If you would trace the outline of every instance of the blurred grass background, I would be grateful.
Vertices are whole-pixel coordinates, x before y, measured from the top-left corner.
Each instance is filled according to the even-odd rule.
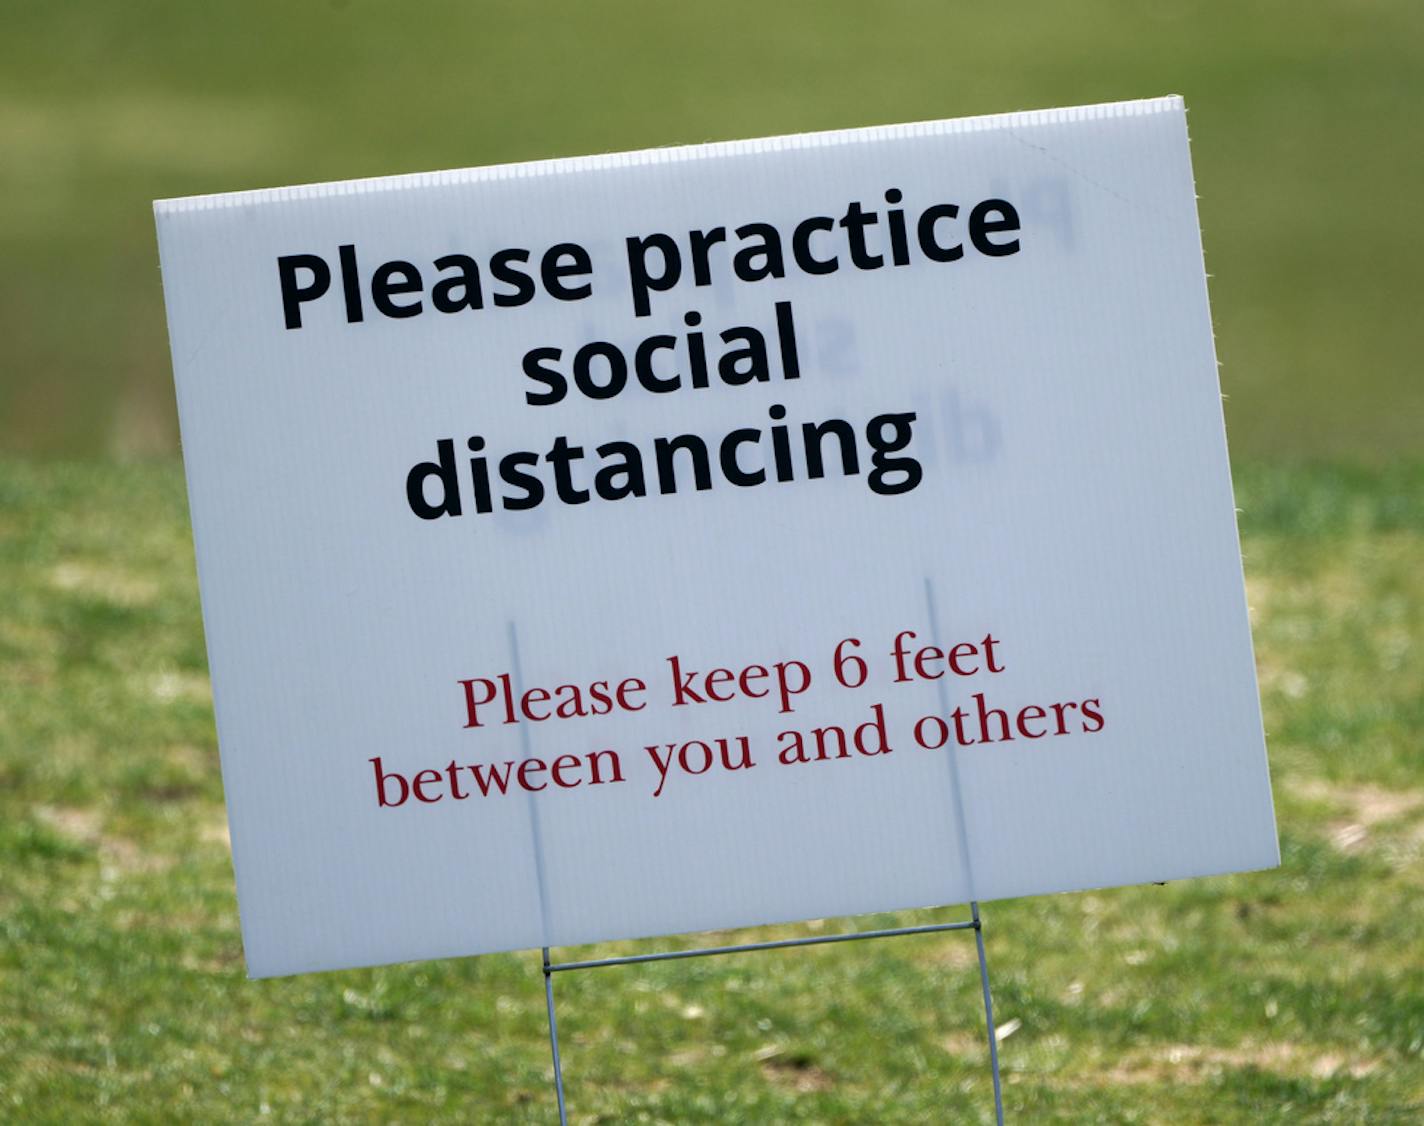
[[[0,1121],[547,1120],[552,1111],[537,961],[517,954],[251,984],[244,980],[177,439],[151,198],[709,140],[1180,93],[1188,108],[1285,861],[1275,873],[990,905],[987,911],[1011,1115],[1018,1121],[1188,1122],[1417,1121],[1424,1113],[1424,390],[1418,371],[1424,186],[1424,5],[1411,0],[1298,3],[744,3],[188,3],[0,0]],[[572,1104],[583,1121],[958,1121],[983,1119],[990,1105],[971,943],[952,936],[577,975],[560,981]]]
[[[1412,0],[1315,3],[921,3],[499,3],[251,2],[242,4],[0,0],[0,357],[0,444],[22,454],[131,457],[174,452],[177,436],[150,203],[152,198],[653,146],[1181,93],[1188,105],[1232,447],[1237,458],[1380,460],[1417,449],[1424,424],[1424,380],[1418,378],[1418,281],[1424,256],[1424,146],[1418,142],[1424,97],[1424,6]]]

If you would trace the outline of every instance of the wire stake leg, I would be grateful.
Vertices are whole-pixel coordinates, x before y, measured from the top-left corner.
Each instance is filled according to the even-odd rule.
[[[1003,1126],[1004,1118],[1000,1071],[997,1046],[998,1038],[993,1011],[982,921],[977,901],[971,901],[972,918],[975,932],[986,1021],[987,1036],[992,1075],[996,1118],[997,1126]]]
[[[567,1118],[553,989],[553,981],[549,947],[542,947],[543,971],[552,1056],[560,1126],[567,1126]]]

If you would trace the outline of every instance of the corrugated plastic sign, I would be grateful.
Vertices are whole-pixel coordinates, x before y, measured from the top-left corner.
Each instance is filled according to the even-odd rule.
[[[1169,99],[166,201],[156,213],[247,963],[256,976],[876,911],[1262,868],[1278,861],[1183,108]]]

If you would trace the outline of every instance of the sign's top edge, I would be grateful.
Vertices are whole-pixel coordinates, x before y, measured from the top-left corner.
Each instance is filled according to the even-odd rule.
[[[153,201],[157,216],[244,206],[487,181],[536,177],[655,164],[675,163],[730,156],[995,130],[1184,111],[1180,94],[1161,97],[1079,106],[765,137],[753,139],[703,143],[567,158],[555,158],[534,161],[173,198]]]

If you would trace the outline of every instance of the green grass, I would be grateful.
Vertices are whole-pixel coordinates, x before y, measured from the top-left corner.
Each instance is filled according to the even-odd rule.
[[[244,978],[181,473],[175,465],[49,467],[0,463],[0,1121],[18,1121],[354,1121],[548,1121],[553,1111],[541,981],[535,952],[252,983]],[[1417,1122],[1424,1106],[1424,471],[1246,468],[1237,473],[1245,549],[1284,858],[1276,872],[991,904],[985,909],[999,1016],[1015,1030],[1002,1044],[1007,1106],[1015,1122]],[[557,980],[569,1094],[577,1121],[977,1121],[991,1108],[972,939],[949,935],[578,973]],[[855,920],[860,927],[955,917],[945,910]]]
[[[425,4],[0,0],[0,451],[26,456],[158,458],[139,465],[0,462],[0,1121],[549,1121],[553,1109],[538,956],[527,953],[253,983],[244,978],[186,513],[149,200],[154,197],[1181,92],[1187,98],[1283,847],[1283,867],[1271,873],[987,905],[1009,1114],[1029,1122],[1396,1122],[1424,1118],[1424,410],[1415,325],[1424,171],[1417,116],[1424,99],[1424,6],[1410,0],[1144,5],[1118,0],[978,6],[892,0],[879,4],[435,2]],[[558,981],[570,1100],[578,1121],[976,1121],[991,1107],[972,940],[950,935],[572,974]],[[824,924],[824,930],[956,917],[946,910]]]
[[[81,457],[172,453],[176,435],[150,200],[159,197],[709,140],[1179,93],[1187,98],[1233,450],[1238,459],[1383,461],[1419,452],[1424,423],[1424,380],[1418,379],[1417,270],[1424,253],[1424,226],[1415,219],[1424,181],[1417,112],[1424,101],[1424,7],[1415,0],[1142,4],[1119,0],[972,5],[927,0],[679,3],[341,2],[195,4],[185,0],[0,0],[0,450]]]

